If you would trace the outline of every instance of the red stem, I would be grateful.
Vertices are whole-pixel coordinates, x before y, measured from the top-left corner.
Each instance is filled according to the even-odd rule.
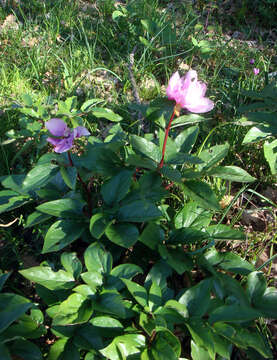
[[[163,167],[165,152],[168,136],[171,125],[172,122],[176,113],[175,110],[176,112],[175,106],[172,114],[168,125],[166,129],[163,145],[162,152],[162,158],[158,166],[159,170],[160,169]]]
[[[87,194],[87,202],[89,214],[91,217],[92,212],[91,195],[91,193],[89,189],[86,185],[84,181],[82,179],[79,173],[77,171],[77,177],[80,182],[82,185],[84,189]],[[69,151],[67,152],[70,165],[71,166],[73,167],[74,166],[70,152]]]

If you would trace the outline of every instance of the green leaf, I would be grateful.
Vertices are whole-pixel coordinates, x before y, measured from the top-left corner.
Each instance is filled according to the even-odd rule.
[[[224,305],[217,308],[210,313],[209,320],[210,324],[212,324],[218,322],[222,322],[241,323],[257,319],[261,316],[261,312],[250,307],[245,306],[241,306],[241,304],[234,304],[232,305]]]
[[[252,304],[254,304],[259,301],[265,292],[267,287],[266,280],[263,273],[258,271],[254,271],[250,273],[249,274],[247,278],[247,284],[246,291],[249,298]]]
[[[221,161],[222,161],[227,154],[229,150],[229,146],[230,147],[228,143],[221,145],[216,145],[205,150],[201,152],[198,156],[201,160],[203,160],[204,164],[198,165],[199,172],[200,171],[205,171],[207,170]]]
[[[132,165],[138,167],[154,170],[157,168],[157,163],[151,159],[145,158],[143,156],[135,154],[130,154],[126,159],[126,164]]]
[[[27,94],[23,94],[22,97],[22,99],[24,103],[25,106],[31,107],[33,105],[33,101],[31,96],[30,95],[26,93]]]
[[[277,172],[277,139],[269,143],[267,140],[264,144],[264,155],[270,167],[270,168],[272,175],[275,175]]]
[[[241,144],[246,144],[250,143],[259,142],[259,141],[264,139],[271,135],[271,132],[269,128],[260,126],[258,127],[253,127],[248,131],[243,140],[243,143]]]
[[[215,349],[214,338],[213,338],[211,329],[201,320],[203,319],[194,318],[190,318],[185,324],[188,328],[191,335],[193,339],[198,346],[201,346],[208,350],[208,352],[212,359],[215,359]]]
[[[226,225],[218,224],[220,225],[212,225],[207,227],[206,230],[213,239],[218,240],[246,240],[246,236],[243,232],[236,229],[231,228],[230,226]]]
[[[105,316],[97,316],[90,320],[90,322],[93,326],[98,334],[101,336],[106,337],[113,337],[121,334],[125,331],[123,326],[118,320],[111,317]]]
[[[145,345],[145,336],[138,334],[127,334],[121,336],[115,337],[111,344],[110,344],[99,352],[108,359],[113,360],[121,360],[125,357],[137,354],[138,356]]]
[[[199,207],[197,203],[193,201],[190,201],[179,211],[175,217],[174,223],[176,228],[179,229],[185,227],[192,227],[200,230],[205,227],[208,226],[211,221],[212,217],[212,216],[211,212],[207,211],[207,210],[200,207]]]
[[[118,220],[121,222],[144,222],[153,220],[158,218],[162,216],[162,212],[160,211],[156,205],[150,202],[141,200],[138,200],[126,205],[125,205],[121,207],[118,213]]]
[[[95,310],[103,313],[110,314],[114,315],[120,318],[125,318],[126,314],[126,309],[124,305],[124,303],[120,295],[117,291],[113,290],[103,290],[97,299],[97,301],[93,301],[92,303],[93,307]]]
[[[27,191],[39,189],[45,185],[57,174],[59,170],[59,166],[49,163],[47,164],[38,165],[29,172],[23,182],[23,191]]]
[[[3,187],[13,190],[18,193],[22,193],[22,184],[24,180],[26,175],[24,174],[20,175],[15,175],[1,176],[0,178],[1,184],[2,182]],[[24,193],[23,194],[24,196]]]
[[[80,360],[80,356],[79,351],[73,343],[74,342],[70,339],[66,338],[62,338],[54,342],[50,349],[49,356],[48,354],[47,360]]]
[[[3,345],[5,344],[1,343],[0,344],[0,352],[2,357],[1,360],[12,360],[12,357],[11,357],[7,347]]]
[[[132,279],[135,275],[144,273],[143,272],[143,270],[138,266],[134,264],[120,264],[111,270],[110,274],[111,275],[107,277],[106,286],[106,287],[111,288],[113,288],[119,291],[124,288],[125,285],[123,283],[120,279],[122,278],[127,279]]]
[[[238,255],[234,253],[228,252],[224,253],[219,254],[216,266],[221,269],[239,274],[243,275],[247,275],[251,272],[255,270],[254,266],[250,263],[247,261],[243,259]]]
[[[201,317],[205,315],[210,305],[211,297],[211,293],[210,295],[212,284],[209,279],[205,279],[196,285],[187,289],[184,293],[179,299],[179,303],[185,305],[187,309],[190,316],[196,316]]]
[[[60,250],[67,246],[79,238],[80,238],[85,229],[82,223],[71,220],[66,219],[64,220],[59,220],[54,223],[48,230],[45,237],[42,252],[43,254]]]
[[[25,228],[29,228],[33,226],[41,223],[46,221],[51,218],[51,215],[46,214],[36,211],[34,212],[27,217]]]
[[[208,351],[206,350],[202,347],[198,345],[192,340],[191,341],[191,354],[192,360],[212,360],[212,359],[209,355]]]
[[[6,273],[2,274],[0,276],[0,292],[1,292],[5,283],[11,274],[11,272]]]
[[[72,274],[75,279],[78,279],[82,271],[82,264],[78,258],[76,253],[71,253],[64,252],[61,256],[61,263],[62,265],[68,273]]]
[[[61,167],[60,170],[60,172],[65,183],[70,189],[75,190],[77,177],[77,169],[74,167]]]
[[[38,266],[19,271],[20,274],[29,280],[39,284],[45,287],[50,290],[71,289],[74,285],[74,277],[69,273],[62,270],[55,272],[48,266]]]
[[[84,102],[81,107],[80,109],[82,112],[86,112],[90,111],[90,110],[94,105],[98,103],[103,102],[103,100],[101,99],[93,98],[95,99],[90,99]]]
[[[166,161],[167,164],[174,165],[183,165],[187,163],[188,164],[201,164],[203,161],[197,157],[192,155],[179,152],[174,155],[170,156]]]
[[[23,297],[19,295],[7,293],[2,293],[4,294],[0,294],[0,333],[3,331],[11,324],[27,311],[32,307],[32,302],[31,304],[28,300]]]
[[[209,239],[209,235],[200,230],[192,228],[193,227],[189,227],[187,228],[183,228],[176,230],[173,231],[167,241],[168,244],[174,244],[172,245],[181,244],[185,245],[192,244],[196,244],[194,243],[202,244],[204,241]]]
[[[29,196],[19,195],[17,192],[9,190],[2,190],[4,191],[0,191],[0,213],[1,213],[12,210],[19,207],[23,205],[31,200]]]
[[[126,286],[129,291],[135,299],[143,308],[147,307],[147,293],[144,287],[132,281],[127,279],[121,278],[121,279]]]
[[[105,250],[102,246],[96,243],[92,243],[86,250],[84,254],[84,259],[86,267],[88,271],[94,271],[105,274],[111,273],[110,272],[112,268],[112,257],[110,253]]]
[[[89,272],[82,273],[81,276],[83,280],[83,281],[87,283],[91,289],[93,293],[95,293],[97,289],[97,287],[100,287],[103,283],[103,278],[102,274],[96,271],[87,271]]]
[[[191,114],[180,116],[175,118],[172,122],[172,128],[176,127],[177,126],[181,126],[191,124],[195,124],[201,122],[206,121],[208,120],[204,117],[197,114],[195,114],[191,113]]]
[[[139,236],[139,232],[136,226],[131,224],[113,224],[115,225],[111,225],[106,229],[105,233],[109,240],[114,243],[120,246],[127,248],[129,248],[135,244],[138,240]]]
[[[106,230],[114,221],[114,219],[111,219],[111,216],[107,214],[103,213],[98,213],[94,215],[93,215],[90,220],[90,232],[92,236],[98,240],[102,237]]]
[[[85,297],[78,293],[73,293],[64,301],[59,305],[58,311],[56,316],[54,316],[52,326],[62,325],[66,325],[79,324],[84,323],[88,321],[92,314],[93,310],[90,303]]]
[[[75,346],[80,349],[85,350],[92,350],[95,355],[95,350],[98,350],[103,348],[104,346],[100,333],[101,330],[96,327],[94,327],[90,322],[85,324],[84,324],[80,327],[77,328],[79,329],[75,332],[73,341]],[[93,357],[92,359],[96,360],[97,358]],[[106,336],[107,338],[107,333]]]
[[[110,121],[114,122],[118,122],[122,120],[122,117],[119,115],[113,112],[112,110],[104,108],[98,107],[96,107],[91,110],[92,115],[98,118],[104,118]]]
[[[69,199],[71,198],[66,198],[64,199],[56,200],[47,202],[40,205],[36,207],[37,210],[43,213],[45,213],[53,216],[60,217],[82,218],[84,216],[83,213],[83,209],[84,203],[79,201],[80,200]]]
[[[242,182],[242,183],[247,182],[252,182],[256,180],[257,179],[253,177],[244,170],[236,166],[218,166],[208,171],[208,175],[220,178],[231,181]]]
[[[24,339],[17,339],[12,345],[12,352],[11,350],[12,355],[17,356],[21,359],[26,360],[42,360],[42,354],[39,348],[34,344]]]
[[[150,248],[150,249],[155,250],[159,244],[161,244],[165,237],[164,232],[160,226],[154,223],[149,222],[139,237],[139,241]]]
[[[193,262],[191,258],[185,252],[180,250],[180,248],[176,249],[167,249],[165,245],[161,245],[157,248],[163,260],[167,263],[180,275],[184,273],[186,271],[191,271],[193,267]]]
[[[131,135],[130,140],[130,142],[134,150],[137,151],[142,154],[158,163],[160,162],[162,156],[159,147],[152,142],[144,138],[135,135]]]
[[[154,312],[162,303],[162,294],[160,286],[154,281],[151,286],[149,291],[148,300],[148,304],[150,311],[150,312]]]
[[[160,170],[162,175],[163,175],[169,179],[170,180],[174,182],[181,183],[182,179],[182,174],[177,170],[170,167],[171,166],[164,165]]]
[[[177,147],[178,151],[180,151],[184,153],[188,153],[191,151],[196,140],[199,132],[199,127],[197,126],[192,126],[187,129],[183,130],[175,139],[175,143]]]
[[[189,180],[191,181],[185,181],[183,185],[183,188],[186,194],[192,198],[194,200],[203,208],[210,210],[210,209],[215,210],[220,210],[220,207],[217,199],[215,194],[209,185],[203,182],[194,180]]]
[[[188,318],[189,316],[189,314],[186,305],[181,303],[173,299],[166,302],[165,307],[168,308],[173,309],[177,313],[184,318]]]
[[[255,304],[255,308],[261,312],[263,316],[264,317],[268,318],[277,319],[277,291],[274,287],[271,287],[267,288],[264,294],[258,299],[256,299]]]
[[[171,359],[174,360],[178,360],[181,354],[181,345],[178,339],[172,332],[165,328],[160,328],[157,329],[157,330],[155,338],[151,347],[151,351],[153,356],[154,356],[154,359],[165,360]]]
[[[101,193],[106,204],[110,205],[111,206],[116,203],[120,202],[126,195],[128,192],[131,184],[132,178],[132,173],[131,171],[123,170],[103,184],[101,189]]]

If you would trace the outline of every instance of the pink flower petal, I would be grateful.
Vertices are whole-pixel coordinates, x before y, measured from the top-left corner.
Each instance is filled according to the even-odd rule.
[[[58,137],[59,136],[65,136],[68,129],[66,123],[62,120],[58,118],[53,118],[46,122],[46,127],[50,132],[53,135]]]
[[[178,94],[180,90],[180,86],[181,84],[180,79],[181,81],[180,76],[178,72],[175,72],[171,77],[169,81],[168,86],[166,90],[166,92],[168,99],[177,101],[175,99]]]
[[[84,136],[89,136],[90,134],[90,133],[86,128],[82,126],[79,126],[73,129],[74,134],[74,138],[78,138]]]
[[[201,97],[197,102],[189,104],[186,105],[187,110],[194,113],[203,113],[211,111],[214,107],[214,102],[209,99],[205,97]]]
[[[68,137],[61,139],[47,138],[47,141],[54,145],[54,151],[57,153],[62,153],[67,151],[71,149],[72,148],[74,139],[73,132]]]

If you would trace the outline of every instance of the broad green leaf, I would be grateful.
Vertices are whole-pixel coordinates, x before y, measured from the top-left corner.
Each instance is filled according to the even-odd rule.
[[[91,217],[90,222],[90,232],[92,236],[98,240],[102,237],[105,232],[105,231],[114,221],[114,219],[111,219],[111,216],[107,214],[103,213],[97,213]]]
[[[75,332],[73,340],[74,345],[78,348],[84,350],[92,350],[95,355],[95,350],[98,350],[103,348],[104,346],[100,332],[97,327],[95,327],[89,322],[85,324],[84,324],[80,327],[77,328],[79,329]],[[92,359],[96,360],[97,358],[98,357],[96,357]],[[106,336],[107,338],[107,333]]]
[[[150,248],[150,249],[155,250],[159,244],[161,244],[165,237],[164,232],[160,226],[154,223],[150,222],[144,229],[140,236],[139,237],[139,241]]]
[[[40,212],[48,214],[53,216],[62,217],[81,218],[84,216],[83,213],[83,209],[84,203],[78,200],[70,199],[71,198],[67,198],[63,199],[46,202],[36,207],[36,210]]]
[[[172,332],[165,328],[160,328],[157,329],[157,330],[155,338],[151,347],[151,351],[153,356],[154,356],[154,359],[165,360],[171,359],[174,360],[178,360],[181,354],[181,345],[178,339]]]
[[[262,313],[263,317],[275,319],[277,319],[277,291],[274,287],[269,287],[261,297],[255,301],[255,309],[259,310]]]
[[[156,205],[150,202],[141,200],[138,200],[126,205],[125,205],[121,207],[118,213],[118,220],[121,222],[144,222],[153,220],[158,218],[162,216],[161,212]]]
[[[121,279],[126,286],[129,291],[135,299],[143,308],[147,307],[147,301],[148,297],[145,288],[138,284],[132,281],[127,279],[121,278]]]
[[[1,294],[0,295],[0,333],[2,332],[11,324],[32,307],[32,303],[31,303],[25,298],[19,295],[8,293],[3,293]]]
[[[172,270],[170,266],[164,261],[163,260],[159,260],[159,261],[155,263],[153,267],[152,267],[145,280],[145,284],[144,285],[146,289],[149,289],[152,283],[155,282],[159,285],[159,287],[163,290],[167,288],[167,278],[172,275]]]
[[[7,272],[9,273],[0,274],[0,292],[1,292],[4,285],[7,280],[11,274],[11,272]]]
[[[212,359],[209,355],[208,351],[204,348],[199,345],[197,345],[192,339],[191,342],[191,354],[192,360],[212,360]]]
[[[79,277],[82,271],[82,264],[78,258],[76,253],[71,253],[63,252],[61,256],[61,263],[62,265],[68,273],[71,273],[74,277],[76,280]]]
[[[165,165],[160,170],[162,175],[164,175],[166,177],[170,180],[174,182],[181,183],[182,181],[182,175],[177,169],[173,169],[172,167]]]
[[[259,301],[265,292],[267,286],[265,277],[263,273],[257,271],[253,271],[248,275],[247,280],[247,284],[246,291],[252,304],[254,304]]]
[[[198,169],[201,171],[206,171],[213,166],[217,164],[224,159],[228,152],[230,147],[228,143],[221,145],[216,145],[212,147],[201,152],[198,156],[204,163],[200,165],[198,165]]]
[[[131,184],[132,178],[132,171],[122,170],[121,172],[114,176],[102,185],[101,192],[101,193],[106,204],[110,205],[111,206],[116,203],[120,202],[125,196],[128,192]]]
[[[115,113],[111,110],[106,108],[94,107],[91,111],[92,115],[98,118],[104,118],[110,121],[114,122],[118,122],[122,120],[122,117],[119,115]]]
[[[204,117],[197,114],[195,114],[191,113],[191,114],[180,116],[175,118],[172,122],[172,126],[173,128],[177,126],[179,126],[191,124],[195,124],[201,122],[206,121],[208,120]]]
[[[20,195],[16,192],[11,190],[2,190],[4,191],[0,191],[0,213],[1,213],[12,210],[21,206],[30,201],[31,201],[30,197],[26,195]]]
[[[82,112],[86,112],[90,111],[90,110],[94,105],[98,103],[103,102],[103,100],[101,99],[93,98],[95,99],[90,99],[84,102],[81,107],[80,109]]]
[[[248,131],[243,140],[243,143],[241,144],[246,144],[250,143],[259,142],[259,141],[264,139],[271,135],[271,132],[269,128],[260,126],[258,127],[253,127]]]
[[[183,250],[182,252],[180,248],[176,249],[168,249],[163,245],[158,246],[158,250],[163,260],[167,263],[180,275],[184,273],[186,271],[191,271],[193,267],[193,262],[190,256],[188,256]]]
[[[46,164],[38,165],[29,172],[25,178],[23,182],[23,191],[27,191],[39,189],[45,185],[57,174],[59,170],[59,166],[50,163]]]
[[[220,210],[220,207],[217,199],[215,194],[209,185],[204,182],[193,180],[189,180],[191,181],[185,181],[183,184],[183,188],[186,194],[192,198],[194,200],[203,208],[210,210],[210,209],[215,210]]]
[[[124,328],[122,324],[118,320],[108,316],[96,316],[98,317],[93,317],[90,321],[97,333],[104,337],[113,337],[119,335],[120,335],[124,332]]]
[[[175,143],[177,147],[178,150],[184,153],[190,153],[197,138],[199,131],[199,127],[197,126],[192,126],[187,129],[183,130],[175,139]]]
[[[65,183],[70,189],[75,190],[77,177],[77,169],[74,167],[61,167],[60,170],[60,172]]]
[[[96,243],[92,243],[86,250],[84,254],[84,259],[86,267],[88,271],[94,271],[105,274],[111,273],[110,272],[112,268],[112,257],[110,253],[105,250],[102,246]]]
[[[96,286],[93,287],[85,284],[81,284],[74,288],[73,291],[78,292],[76,293],[80,294],[85,297],[94,297],[95,293],[96,295],[97,290]]]
[[[183,294],[179,299],[179,303],[185,305],[187,309],[190,316],[196,316],[201,317],[205,315],[210,305],[211,297],[211,293],[210,295],[212,284],[208,278],[195,285],[186,290]]]
[[[132,279],[135,275],[144,273],[143,272],[143,270],[138,266],[134,264],[120,264],[111,270],[110,274],[111,275],[107,277],[106,286],[106,287],[110,288],[114,288],[119,291],[119,290],[123,289],[125,285],[123,283],[120,279],[122,278],[127,279]]]
[[[57,315],[53,319],[52,326],[61,325],[68,325],[84,323],[88,321],[92,314],[93,310],[89,301],[85,297],[78,293],[73,293],[64,301],[60,304],[58,310]]]
[[[21,194],[22,192],[22,184],[25,178],[25,175],[23,174],[21,175],[12,175],[4,176],[0,177],[0,180],[4,188],[10,189],[16,192]]]
[[[190,227],[184,228],[186,227],[179,229],[172,232],[168,240],[167,241],[168,244],[174,244],[172,245],[181,244],[185,245],[192,244],[201,244],[206,240],[210,238],[208,234],[200,230]]]
[[[140,312],[139,320],[139,324],[146,332],[149,336],[151,336],[156,326],[156,323],[152,315],[146,314],[144,312]]]
[[[243,259],[238,255],[234,253],[228,252],[224,252],[226,253],[220,253],[217,260],[215,265],[219,268],[224,270],[243,275],[247,275],[251,272],[255,270],[254,266],[250,263],[247,261]]]
[[[211,221],[212,217],[212,213],[198,206],[196,202],[192,201],[188,202],[190,203],[185,204],[185,206],[179,211],[175,217],[175,227],[178,229],[185,227],[189,227],[191,226],[196,229],[200,230],[205,227],[208,226]]]
[[[136,226],[131,224],[113,224],[115,225],[111,225],[106,229],[105,233],[109,240],[114,243],[120,246],[127,248],[129,248],[134,245],[137,241],[139,236],[139,232]]]
[[[102,274],[96,271],[87,271],[89,272],[82,273],[81,276],[84,282],[86,282],[90,287],[93,292],[96,292],[98,286],[99,288],[103,283],[103,278]]]
[[[20,274],[29,280],[39,284],[45,287],[50,290],[71,289],[74,285],[74,277],[69,273],[62,270],[55,272],[48,266],[38,266],[19,271]]]
[[[224,305],[219,307],[212,311],[209,315],[209,320],[210,324],[212,324],[218,322],[222,322],[241,323],[257,319],[261,316],[261,312],[255,309],[250,307],[242,306],[239,304],[236,304],[232,305]]]
[[[14,357],[19,357],[20,359],[27,360],[42,360],[42,354],[40,350],[36,345],[31,342],[24,339],[18,339],[12,344],[12,348],[11,352]]]
[[[101,312],[105,314],[110,314],[120,318],[125,318],[126,314],[126,309],[123,301],[121,296],[117,291],[113,290],[103,290],[99,296],[98,295],[97,301],[92,301],[92,305],[94,310]]]
[[[208,171],[208,175],[220,178],[231,181],[242,182],[242,183],[247,182],[252,182],[256,180],[257,179],[253,177],[244,170],[236,166],[218,166]]]
[[[130,140],[132,146],[135,151],[137,151],[142,154],[158,163],[160,162],[161,158],[161,152],[159,148],[159,147],[152,142],[144,138],[135,135],[131,135]]]
[[[270,168],[272,175],[275,175],[277,172],[277,139],[271,142],[266,141],[264,144],[264,154],[267,161],[270,167]]]
[[[31,107],[33,105],[33,101],[31,96],[28,94],[26,93],[22,95],[22,99],[25,105],[26,106]]]
[[[36,211],[33,212],[33,213],[29,215],[26,221],[26,223],[25,228],[29,228],[33,226],[41,223],[46,221],[51,218],[51,215],[46,214]]]
[[[168,308],[172,309],[178,313],[178,314],[184,318],[188,318],[189,316],[189,314],[186,305],[179,302],[175,300],[170,300],[166,302],[165,307]]]
[[[215,347],[214,340],[213,338],[211,329],[206,325],[202,319],[196,318],[189,318],[185,323],[195,343],[199,346],[201,346],[207,350],[212,359],[216,358],[215,357]]]
[[[148,158],[145,158],[141,155],[136,154],[132,154],[128,156],[126,160],[126,164],[132,165],[138,167],[154,170],[157,168],[157,163],[154,161]]]
[[[113,341],[105,348],[99,352],[109,360],[122,360],[125,355],[125,357],[137,354],[138,356],[145,345],[145,336],[138,334],[126,334],[121,336],[115,337]]]
[[[150,311],[150,312],[154,312],[162,303],[162,292],[160,286],[154,281],[153,281],[149,291],[148,298],[148,304]]]
[[[62,249],[70,244],[81,236],[85,229],[84,224],[73,220],[65,219],[63,220],[59,220],[54,223],[48,230],[45,237],[44,242],[42,253],[47,253],[61,250]]]
[[[203,161],[197,157],[192,155],[179,152],[174,155],[170,156],[166,161],[167,164],[176,165],[183,165],[187,163],[188,164],[201,164]]]
[[[49,356],[48,354],[47,360],[80,360],[80,356],[79,351],[75,345],[73,343],[72,339],[65,338],[61,338],[54,342],[50,349]]]
[[[0,353],[2,357],[1,360],[12,360],[12,357],[11,357],[7,347],[2,343],[0,343]]]
[[[234,229],[227,225],[220,224],[218,225],[211,225],[206,228],[206,230],[211,237],[217,240],[246,240],[246,236],[243,232],[236,229]]]

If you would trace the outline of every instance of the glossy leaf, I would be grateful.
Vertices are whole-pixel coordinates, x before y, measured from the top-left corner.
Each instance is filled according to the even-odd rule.
[[[91,217],[90,222],[90,232],[92,236],[98,240],[102,237],[105,232],[105,231],[114,221],[108,214],[102,213],[97,213]]]
[[[110,206],[122,200],[128,192],[131,184],[132,178],[132,171],[122,170],[121,172],[114,176],[102,185],[101,192],[101,193],[106,204],[110,205]]]
[[[158,250],[163,260],[167,263],[180,275],[184,273],[186,271],[191,271],[193,267],[193,262],[191,258],[184,251],[180,251],[180,247],[179,249],[168,249],[163,245],[158,246]]]
[[[61,167],[60,170],[60,172],[65,183],[70,189],[75,190],[77,177],[77,169],[74,167]]]
[[[210,209],[215,210],[220,210],[220,207],[217,199],[214,192],[213,191],[209,185],[203,182],[194,180],[189,180],[191,181],[185,181],[183,185],[183,188],[186,194],[192,198],[194,200],[203,208],[210,210]]]
[[[267,286],[265,277],[263,273],[257,271],[253,271],[248,275],[247,280],[247,285],[246,290],[247,294],[249,297],[251,302],[254,304],[259,301],[265,292],[266,290],[266,286]]]
[[[242,183],[247,182],[252,182],[256,180],[257,179],[253,177],[248,173],[244,170],[236,166],[218,166],[208,171],[208,175],[220,178],[231,181],[242,182]]]
[[[70,244],[81,236],[85,229],[82,223],[73,220],[65,219],[63,220],[59,220],[54,223],[48,230],[45,237],[44,242],[42,253],[47,253],[61,250],[62,249]]]
[[[122,278],[131,280],[135,275],[144,273],[143,272],[143,270],[138,266],[134,264],[120,264],[112,269],[110,273],[110,276],[108,276],[106,284],[109,288],[114,288],[119,291],[120,290],[125,286],[121,280],[120,279]]]
[[[148,305],[147,304],[148,296],[146,291],[145,288],[138,284],[130,280],[121,278],[123,279],[121,279],[137,302],[144,308]]]
[[[259,300],[258,298],[255,302],[255,309],[256,309],[261,312],[263,316],[268,318],[277,319],[277,291],[275,288],[271,287],[267,288],[265,292]]]
[[[20,270],[20,274],[29,280],[39,284],[45,287],[50,290],[71,289],[74,285],[74,277],[69,273],[62,270],[55,272],[48,266],[35,266],[37,267],[32,267],[28,269]]]
[[[158,163],[160,162],[161,158],[161,152],[158,146],[156,145],[152,142],[144,138],[135,135],[131,135],[130,142],[135,151],[137,151],[142,154]]]
[[[121,207],[118,213],[118,220],[122,222],[141,222],[150,221],[156,219],[162,215],[161,211],[159,210],[157,206],[150,202],[139,200],[138,200],[126,205],[125,205]]]
[[[62,265],[68,273],[71,273],[74,277],[76,279],[79,277],[82,271],[82,264],[78,258],[76,253],[71,253],[63,252],[61,256],[61,263]]]
[[[201,171],[205,171],[222,161],[227,154],[229,150],[229,145],[227,142],[226,144],[220,145],[216,145],[205,150],[200,153],[199,156],[200,159],[203,160],[204,164],[198,165],[198,169]]]
[[[111,225],[106,229],[105,233],[109,240],[118,245],[127,248],[129,248],[134,245],[137,241],[139,236],[139,232],[136,226],[131,224],[113,224],[115,225]]]
[[[209,322],[212,324],[220,321],[221,322],[242,323],[248,321],[254,320],[259,318],[261,316],[261,312],[253,308],[239,305],[235,304],[236,305],[224,305],[213,310],[209,315]]]
[[[32,190],[33,191],[40,188],[45,185],[56,175],[59,170],[59,166],[50,163],[46,164],[38,165],[29,172],[23,182],[23,189],[24,191],[28,191]]]
[[[115,337],[111,344],[110,344],[99,352],[108,359],[113,360],[122,360],[122,356],[129,356],[141,353],[141,349],[145,347],[145,336],[138,334],[128,334],[116,337]]]
[[[16,192],[11,190],[2,190],[4,191],[0,191],[0,213],[1,213],[15,209],[23,205],[31,200],[29,196],[25,195],[20,195]]]
[[[267,161],[270,167],[270,168],[272,175],[275,175],[277,172],[277,139],[271,142],[266,141],[264,144],[264,154]]]
[[[175,227],[178,229],[185,227],[192,227],[200,230],[205,227],[208,226],[211,221],[212,217],[212,213],[198,206],[196,202],[192,201],[191,201],[188,203],[179,211],[175,217]]]
[[[139,237],[139,241],[141,242],[148,247],[153,250],[155,250],[159,244],[161,244],[165,237],[164,232],[160,226],[154,223],[150,222],[144,229],[140,236]]]
[[[25,228],[29,228],[33,226],[44,222],[51,218],[51,215],[46,214],[36,211],[33,212],[33,213],[29,215],[26,221],[26,223]]]
[[[196,140],[199,132],[199,127],[197,126],[192,126],[187,129],[183,130],[175,139],[175,143],[177,147],[178,150],[184,153],[188,153],[191,151]]]
[[[104,118],[110,121],[114,122],[118,122],[122,120],[122,117],[119,115],[115,113],[111,110],[106,108],[94,107],[91,111],[92,115],[98,118]]]
[[[36,207],[37,211],[58,217],[71,218],[82,218],[83,216],[83,209],[84,203],[74,199],[66,198],[67,199],[63,199],[51,201],[44,203]]]
[[[220,224],[218,225],[212,225],[207,227],[206,230],[213,239],[218,240],[246,240],[246,236],[243,232],[236,229],[234,229],[227,225]]]
[[[110,273],[110,272],[112,268],[112,257],[110,253],[104,250],[105,249],[98,244],[96,243],[92,243],[86,250],[84,254],[84,259],[86,267],[88,271],[95,271],[101,273]]]

